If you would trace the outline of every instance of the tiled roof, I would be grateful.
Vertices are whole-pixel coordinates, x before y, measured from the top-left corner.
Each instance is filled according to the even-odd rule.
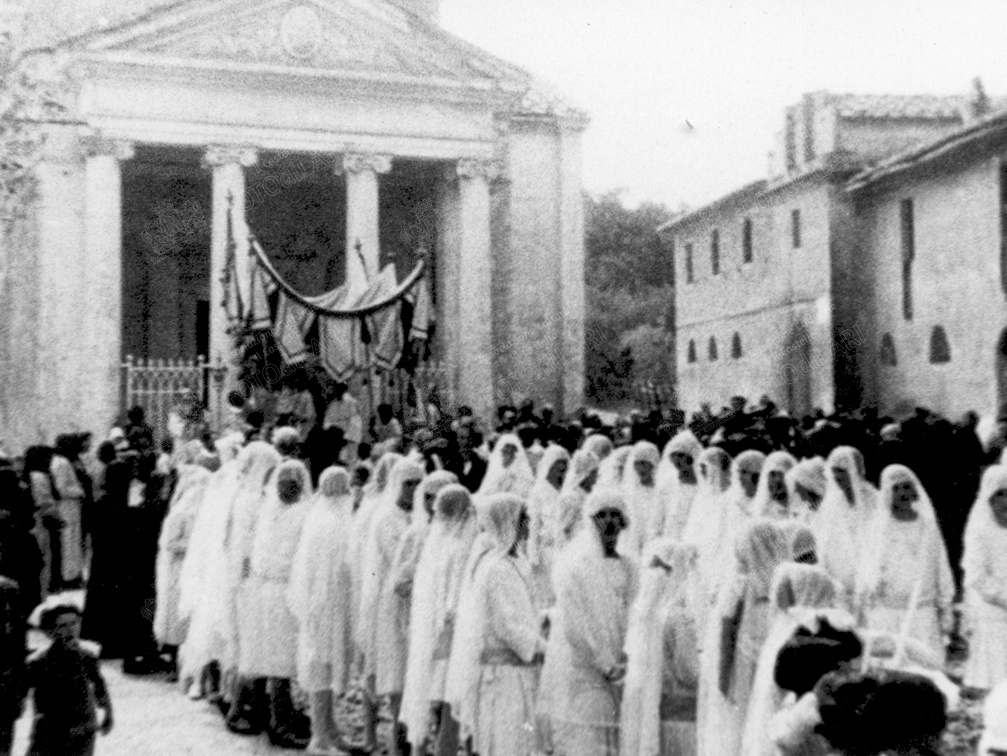
[[[995,98],[991,103],[999,107],[990,113],[967,124],[945,136],[897,153],[862,171],[851,178],[846,187],[848,191],[856,191],[921,164],[946,156],[950,153],[990,137],[1001,139],[1007,132],[1007,107],[1002,98]]]
[[[959,95],[946,96],[932,95],[874,95],[840,94],[830,96],[830,100],[836,105],[838,116],[848,118],[894,119],[949,119],[960,118],[963,111],[967,106],[969,97]]]
[[[735,191],[697,209],[687,211],[659,226],[658,231],[663,232],[692,222],[713,212],[748,203],[763,193],[769,185],[765,180],[759,180],[746,185]]]

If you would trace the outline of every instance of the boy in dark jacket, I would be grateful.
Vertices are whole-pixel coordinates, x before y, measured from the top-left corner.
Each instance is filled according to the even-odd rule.
[[[26,672],[26,687],[34,691],[35,714],[29,756],[89,756],[94,753],[96,731],[108,735],[113,725],[111,701],[98,665],[98,656],[79,642],[80,611],[71,604],[58,604],[42,611],[39,625],[52,641],[50,645],[33,653],[28,658]],[[105,714],[99,725],[96,711],[100,708]]]

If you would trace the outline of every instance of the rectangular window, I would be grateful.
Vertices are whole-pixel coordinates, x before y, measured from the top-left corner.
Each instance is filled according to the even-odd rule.
[[[694,283],[693,252],[693,246],[690,242],[685,245],[685,263],[686,283]]]
[[[717,230],[713,230],[711,237],[711,267],[713,275],[718,275],[720,272],[720,256],[719,233]]]
[[[742,238],[743,262],[748,263],[753,262],[753,254],[752,223],[751,219],[746,218],[743,223]]]
[[[905,199],[900,202],[900,219],[902,263],[903,303],[903,315],[906,320],[911,320],[913,316],[912,270],[915,254],[914,208],[912,199]]]
[[[1003,291],[1007,294],[1007,161],[1003,161],[1000,166],[1000,218],[1001,248],[1000,253],[1001,283]]]
[[[801,228],[801,216],[799,208],[791,211],[791,215],[792,247],[796,249],[802,247]]]

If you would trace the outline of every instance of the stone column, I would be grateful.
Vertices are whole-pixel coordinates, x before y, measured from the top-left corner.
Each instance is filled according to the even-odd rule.
[[[337,164],[336,172],[346,176],[346,280],[352,293],[366,290],[368,279],[375,277],[379,271],[380,249],[379,218],[379,175],[388,173],[391,169],[391,156],[348,152]]]
[[[585,394],[585,292],[584,271],[585,261],[582,181],[581,176],[581,128],[568,128],[561,129],[559,140],[560,179],[558,216],[559,222],[561,321],[557,328],[562,369],[562,408],[565,413],[572,412],[583,403]]]
[[[225,396],[237,381],[237,367],[240,357],[235,351],[232,338],[228,333],[228,318],[224,303],[223,277],[228,253],[228,212],[232,208],[232,232],[237,245],[236,256],[239,285],[246,300],[249,287],[247,281],[248,264],[246,243],[248,232],[245,214],[245,198],[246,192],[245,169],[257,164],[258,155],[256,149],[245,146],[210,146],[205,153],[204,163],[212,172],[212,215],[210,283],[210,353],[207,357],[212,367],[222,363],[228,367],[227,379],[220,395]],[[215,421],[222,409],[217,406],[218,390],[210,383],[211,420]]]
[[[458,212],[459,220],[457,228],[459,252],[458,269],[459,296],[458,305],[458,330],[459,382],[458,386],[459,402],[471,406],[476,415],[488,420],[492,413],[494,397],[492,301],[492,267],[490,224],[490,182],[500,174],[496,162],[464,159],[458,162],[456,170],[459,182]]]
[[[105,437],[120,408],[122,349],[122,222],[122,185],[121,162],[132,158],[135,152],[133,143],[86,136],[82,141],[86,157],[85,172],[85,241],[87,308],[85,319],[87,326],[79,335],[87,339],[92,368],[78,377],[89,384],[95,407],[85,409],[89,427],[99,440]]]

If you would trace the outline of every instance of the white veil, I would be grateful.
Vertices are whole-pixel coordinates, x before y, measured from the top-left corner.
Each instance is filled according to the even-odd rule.
[[[782,473],[784,476],[797,465],[796,459],[787,451],[776,451],[769,454],[763,465],[755,497],[752,502],[750,512],[753,517],[768,517],[776,519],[784,519],[792,516],[793,502],[790,498],[789,488],[787,505],[781,507],[780,503],[771,499],[769,484],[770,474],[774,472]]]

